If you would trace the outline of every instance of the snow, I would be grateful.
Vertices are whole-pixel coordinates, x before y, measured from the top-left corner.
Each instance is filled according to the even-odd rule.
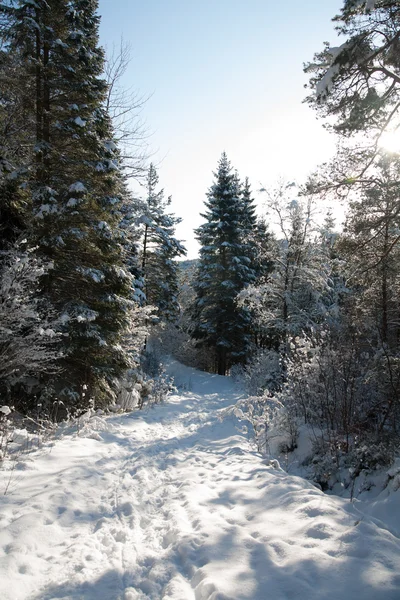
[[[75,207],[83,201],[80,199],[74,198],[70,198],[67,203],[67,207],[71,208]]]
[[[106,150],[111,152],[115,152],[119,149],[113,140],[107,140],[104,142],[104,146]]]
[[[74,183],[69,187],[69,192],[72,193],[76,192],[79,193],[85,193],[87,190],[85,186],[82,182],[78,181]]]
[[[119,170],[118,164],[115,161],[108,159],[104,161],[106,164],[108,169],[111,170]]]
[[[41,219],[45,217],[47,215],[53,214],[57,214],[59,212],[57,206],[53,204],[45,203],[47,204],[42,204],[39,209],[36,213],[36,217]]]
[[[366,13],[375,9],[376,0],[358,0],[357,4],[355,5],[363,5],[365,2],[365,11]]]
[[[60,47],[64,48],[68,48],[68,45],[60,39],[59,38],[54,41],[54,45],[60,46]]]
[[[95,311],[85,308],[82,307],[80,310],[80,314],[76,315],[76,319],[79,323],[86,322],[91,322],[96,320],[99,315],[99,313]]]
[[[12,412],[9,406],[3,406],[1,407],[0,408],[0,412],[6,416],[10,414]]]
[[[49,328],[45,329],[41,328],[39,328],[39,334],[42,336],[46,336],[52,338],[57,336],[56,332],[53,329]]]
[[[99,231],[103,231],[110,232],[111,230],[111,229],[107,222],[103,221],[99,221],[99,222],[97,225],[97,229],[101,230]]]
[[[360,502],[355,506],[341,498],[326,495],[307,481],[284,472],[277,461],[263,460],[240,430],[234,411],[240,392],[229,378],[201,373],[172,361],[168,368],[179,391],[164,405],[134,413],[105,417],[99,414],[83,418],[78,430],[68,430],[32,453],[15,455],[0,473],[0,494],[8,486],[8,494],[0,496],[0,596],[2,600],[251,600],[356,600],[397,600],[400,596],[400,545],[398,523],[399,491],[392,490],[378,506],[370,505],[371,517]]]
[[[86,121],[81,118],[79,116],[74,119],[75,124],[79,126],[80,127],[85,127],[86,123]]]
[[[331,90],[333,86],[334,78],[339,72],[341,67],[340,63],[337,60],[339,56],[343,51],[349,47],[349,42],[344,42],[341,46],[337,47],[332,47],[327,50],[329,57],[329,66],[320,81],[317,83],[316,90],[317,97],[323,100],[325,97]]]
[[[105,280],[105,276],[104,274],[100,269],[81,267],[80,266],[76,268],[76,271],[82,274],[87,277],[91,278],[95,283],[100,283]]]
[[[85,36],[84,32],[81,30],[77,29],[71,32],[69,37],[72,39],[77,39]]]
[[[119,279],[130,280],[131,278],[130,274],[124,269],[122,267],[114,266],[114,271],[116,275]]]

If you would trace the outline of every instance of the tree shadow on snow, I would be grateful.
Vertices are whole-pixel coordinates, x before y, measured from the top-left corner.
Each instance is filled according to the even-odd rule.
[[[52,584],[40,591],[36,596],[30,597],[30,600],[57,600],[61,599],[70,600],[74,599],[79,600],[121,600],[124,596],[124,592],[125,588],[122,573],[116,570],[109,570],[97,579],[92,581],[85,581],[78,583],[75,582],[71,583],[67,581],[59,584]]]
[[[313,517],[305,518],[294,537],[282,527],[281,535],[270,534],[268,524],[264,519],[262,502],[257,508],[241,493],[239,489],[221,489],[215,498],[209,501],[210,506],[222,505],[226,508],[251,506],[251,513],[246,513],[246,519],[254,524],[252,533],[250,527],[244,543],[242,529],[239,522],[227,520],[227,530],[213,538],[212,543],[206,542],[197,551],[207,574],[207,564],[215,561],[221,565],[221,576],[223,580],[223,563],[227,564],[231,588],[236,588],[231,600],[239,597],[254,600],[354,600],[360,598],[364,600],[398,600],[400,596],[400,578],[387,557],[396,553],[398,541],[387,536],[386,541],[380,540],[380,548],[368,547],[371,541],[355,520],[343,533],[332,531],[333,543],[326,545],[328,534],[319,536]],[[275,499],[271,480],[266,501],[269,508],[279,507],[279,497],[283,500],[278,487]],[[286,479],[287,474],[277,473],[277,478]],[[232,570],[235,558],[240,557]],[[202,589],[196,590],[196,594],[202,594]],[[316,492],[316,501],[320,494]]]

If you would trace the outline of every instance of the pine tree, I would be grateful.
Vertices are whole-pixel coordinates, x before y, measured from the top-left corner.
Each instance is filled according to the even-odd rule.
[[[124,268],[122,247],[117,228],[120,218],[119,211],[124,191],[118,169],[118,151],[112,139],[111,125],[104,108],[107,86],[101,77],[104,61],[103,52],[98,45],[98,31],[97,0],[22,0],[4,9],[9,23],[8,42],[10,50],[23,59],[24,78],[29,89],[33,91],[33,106],[26,126],[31,144],[26,166],[28,175],[23,187],[29,190],[34,219],[30,238],[38,247],[38,255],[51,262],[52,268],[42,280],[42,294],[50,300],[56,312],[63,341],[61,347],[64,356],[60,364],[60,374],[54,382],[54,394],[64,399],[71,407],[84,407],[92,397],[98,402],[112,397],[111,384],[129,364],[129,359],[120,344],[122,334],[129,324],[129,312],[131,305],[131,278]]]
[[[257,278],[264,272],[266,265],[262,262],[260,251],[264,244],[265,246],[267,234],[265,225],[257,218],[254,198],[252,196],[251,186],[248,178],[246,177],[242,186],[238,180],[241,202],[241,237],[244,253],[248,258],[252,267],[255,271]]]
[[[163,189],[157,191],[159,180],[157,172],[152,163],[149,168],[147,179],[147,195],[143,205],[143,213],[140,220],[143,226],[143,235],[141,255],[141,265],[144,282],[144,290],[147,303],[156,307],[160,318],[172,321],[176,320],[179,312],[178,293],[178,266],[175,259],[186,254],[186,250],[180,241],[175,238],[175,227],[182,220],[166,212],[171,202],[171,198],[165,199]]]
[[[400,16],[400,6],[398,0],[345,0],[341,13],[333,19],[337,24],[336,28],[340,36],[344,36],[345,40],[339,47],[331,47],[327,42],[322,52],[315,54],[313,61],[305,66],[305,71],[311,74],[309,86],[313,93],[306,99],[321,117],[330,119],[324,125],[340,135],[343,155],[332,162],[334,185],[347,187],[356,180],[373,179],[374,159],[378,153],[382,137],[387,131],[393,133],[397,131],[400,123],[400,42],[399,38]],[[351,153],[345,152],[350,145]]]
[[[218,165],[214,183],[207,194],[208,200],[205,204],[208,210],[202,217],[207,221],[197,229],[196,234],[201,245],[200,254],[200,263],[195,284],[197,297],[194,310],[194,328],[192,334],[199,344],[215,350],[215,371],[224,376],[231,365],[244,360],[248,352],[251,339],[250,332],[250,317],[246,308],[237,308],[236,297],[245,286],[255,281],[256,272],[252,265],[251,248],[247,235],[252,229],[254,224],[254,216],[252,204],[248,197],[243,200],[237,175],[232,172],[232,168],[224,152]]]
[[[308,98],[309,103],[324,116],[335,116],[337,120],[333,127],[340,133],[353,134],[359,131],[369,130],[374,134],[378,134],[391,123],[397,123],[399,116],[400,72],[399,43],[400,8],[397,0],[345,0],[341,13],[333,19],[337,24],[339,35],[345,36],[346,40],[340,47],[332,48],[327,43],[323,52],[316,54],[312,63],[306,66],[306,72],[314,73],[310,80],[310,86],[316,94]]]
[[[348,264],[348,282],[358,289],[358,307],[363,314],[364,327],[373,322],[373,329],[370,333],[370,340],[379,346],[383,344],[392,350],[397,349],[399,336],[399,295],[400,255],[399,248],[400,204],[399,200],[400,186],[400,156],[384,153],[376,164],[374,185],[362,191],[359,197],[351,202],[340,245]]]

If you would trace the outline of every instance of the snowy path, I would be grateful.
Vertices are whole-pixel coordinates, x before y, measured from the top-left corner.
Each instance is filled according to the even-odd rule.
[[[325,495],[305,481],[268,465],[251,448],[236,428],[237,422],[232,415],[221,421],[221,414],[236,400],[237,392],[229,379],[207,375],[176,365],[178,382],[191,390],[173,397],[168,404],[145,412],[97,420],[98,431],[92,437],[66,436],[51,447],[22,458],[13,474],[9,494],[0,498],[0,600],[293,600],[400,600],[400,533],[362,516],[355,507],[343,500]],[[4,489],[9,473],[0,471],[0,493]]]

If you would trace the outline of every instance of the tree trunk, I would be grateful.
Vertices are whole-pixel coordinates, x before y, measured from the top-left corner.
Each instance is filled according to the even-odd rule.
[[[42,82],[43,84],[42,75],[42,41],[39,27],[36,31],[36,42],[35,53],[36,67],[35,71],[36,99],[35,97],[36,105],[36,144],[41,143],[43,139],[43,95]],[[36,151],[37,180],[41,180],[42,176],[42,151]],[[36,16],[37,22],[41,21],[40,9],[36,9]]]
[[[43,152],[43,166],[45,178],[47,182],[50,165],[50,91],[48,73],[49,53],[50,55],[49,44],[46,34],[45,35],[43,50],[43,96],[42,100],[43,104],[42,108],[43,112],[43,127],[42,140],[45,145]]]
[[[382,339],[383,343],[387,343],[388,339],[388,267],[389,239],[389,221],[386,219],[385,228],[384,251],[384,255],[382,277]]]
[[[226,376],[227,365],[226,356],[226,352],[225,348],[219,348],[217,351],[218,361],[217,363],[218,375]]]

